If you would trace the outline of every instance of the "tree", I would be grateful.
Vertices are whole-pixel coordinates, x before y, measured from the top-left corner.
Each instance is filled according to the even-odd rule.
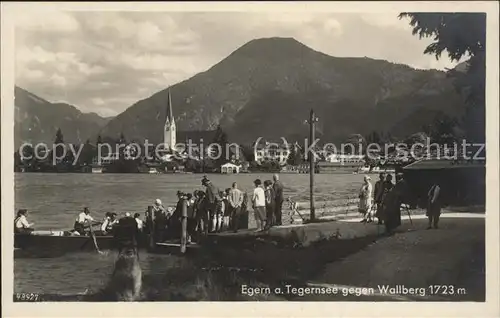
[[[242,145],[241,150],[243,154],[244,159],[248,162],[253,162],[255,159],[254,148],[252,147],[247,146],[243,146]]]
[[[56,132],[55,142],[53,143],[58,144],[63,144],[64,142],[64,138],[62,132],[60,128],[58,128],[58,130]]]
[[[229,160],[231,153],[228,153],[227,149],[228,141],[227,134],[225,133],[220,125],[218,125],[216,131],[214,139],[214,144],[218,144],[220,147],[221,152],[219,155],[221,156],[216,160],[216,164],[219,166],[224,164]]]
[[[126,142],[125,136],[123,132],[121,132],[118,142],[118,144],[125,144]]]
[[[436,115],[430,127],[429,135],[431,142],[440,144],[441,145],[448,145],[458,141],[459,137],[457,130],[458,123],[457,119],[451,117],[441,112]]]
[[[400,13],[399,18],[410,18],[410,24],[413,28],[412,34],[421,37],[433,37],[433,42],[424,50],[424,54],[433,54],[438,60],[444,51],[448,52],[448,57],[453,61],[458,61],[469,55],[466,71],[452,70],[447,74],[453,78],[456,89],[464,95],[467,108],[462,123],[468,139],[477,142],[484,142],[485,138],[485,74],[486,28],[486,13]]]
[[[367,144],[366,143],[366,141],[364,137],[360,134],[351,134],[347,139],[346,143],[353,146],[353,148],[349,147],[351,146],[346,146],[345,149],[349,151],[354,150],[355,153],[359,153],[361,149],[362,151],[363,149],[363,145]]]
[[[427,133],[423,132],[418,132],[409,136],[405,139],[405,143],[409,145],[410,147],[413,145],[417,143],[426,144],[428,136]]]
[[[81,151],[80,157],[78,161],[80,165],[88,165],[92,164],[93,160],[93,159],[97,153],[95,147],[91,145],[89,140],[87,140],[85,144],[82,146],[83,148]]]
[[[54,144],[57,145],[63,145],[64,143],[64,139],[63,134],[60,128],[57,129]],[[57,147],[55,150],[55,151],[57,158],[61,158],[63,155],[64,154],[64,150],[62,146],[57,146]]]
[[[382,142],[382,138],[380,134],[376,131],[372,131],[367,137],[366,139],[366,143],[369,144],[376,144],[380,145]]]

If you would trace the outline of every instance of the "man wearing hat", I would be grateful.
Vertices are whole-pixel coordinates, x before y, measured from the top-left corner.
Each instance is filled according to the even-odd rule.
[[[384,205],[386,206],[384,214],[384,222],[387,234],[392,234],[397,227],[401,225],[401,204],[405,202],[406,197],[407,193],[407,186],[402,173],[396,173],[396,183],[392,189],[387,195],[384,201]]]
[[[222,217],[221,213],[222,209],[222,199],[219,194],[220,192],[218,188],[212,184],[210,180],[205,176],[204,176],[201,182],[206,188],[206,196],[208,203],[208,209],[212,225],[210,233],[215,231],[219,232],[221,229],[222,221]]]

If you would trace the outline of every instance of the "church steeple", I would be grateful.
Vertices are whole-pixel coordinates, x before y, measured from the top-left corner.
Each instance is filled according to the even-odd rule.
[[[166,122],[170,122],[170,123],[174,122],[174,118],[173,115],[171,98],[170,87],[168,90],[167,102],[166,117]]]
[[[164,145],[166,149],[172,150],[175,145],[176,145],[176,129],[175,120],[173,115],[171,98],[170,87],[168,90],[167,102],[166,117],[164,129]]]

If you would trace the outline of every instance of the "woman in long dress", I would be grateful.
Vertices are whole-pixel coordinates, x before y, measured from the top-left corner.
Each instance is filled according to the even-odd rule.
[[[383,224],[383,222],[385,218],[384,214],[385,212],[384,204],[385,198],[387,195],[392,189],[394,185],[392,182],[392,175],[390,174],[389,173],[383,183],[383,187],[381,195],[378,199],[379,203],[377,207],[376,218],[377,216],[378,222],[379,224]]]
[[[400,175],[399,179],[397,175],[396,183],[392,189],[388,192],[384,200],[384,222],[386,229],[387,234],[393,234],[395,229],[401,225],[401,205],[405,196],[406,192],[406,187],[404,181]]]
[[[372,186],[370,180],[372,179],[368,176],[364,176],[364,182],[360,190],[359,197],[359,202],[358,211],[364,215],[362,222],[372,222],[372,218],[371,211],[373,201],[372,190]]]

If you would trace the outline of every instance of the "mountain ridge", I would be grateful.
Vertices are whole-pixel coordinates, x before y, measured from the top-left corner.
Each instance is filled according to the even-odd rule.
[[[319,132],[326,142],[338,142],[355,133],[367,134],[373,131],[389,133],[397,137],[404,137],[420,130],[422,125],[430,123],[427,115],[442,111],[453,116],[460,116],[464,107],[461,97],[455,92],[451,81],[442,70],[418,70],[407,65],[363,57],[334,57],[312,49],[292,38],[273,37],[251,40],[208,69],[136,102],[124,111],[113,118],[92,135],[91,141],[99,134],[115,138],[122,133],[129,139],[162,142],[168,91],[172,94],[173,111],[178,130],[187,131],[214,130],[220,124],[228,134],[231,142],[249,144],[259,137],[299,139],[308,136],[308,128],[303,123],[312,107],[320,119],[317,126]]]
[[[51,144],[55,139],[55,132],[60,128],[63,134],[65,142],[72,143],[83,143],[110,120],[110,118],[104,118],[93,112],[89,113],[85,113],[79,110],[76,106],[61,102],[52,103],[45,99],[32,93],[21,87],[16,85],[14,102],[15,112],[15,131],[14,138],[15,146],[19,147],[23,142]]]

